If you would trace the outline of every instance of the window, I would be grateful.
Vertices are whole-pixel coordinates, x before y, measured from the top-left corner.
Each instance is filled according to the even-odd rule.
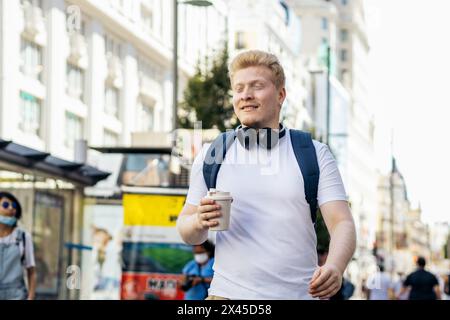
[[[348,61],[347,60],[347,51],[346,49],[342,49],[340,52],[340,58],[342,62]]]
[[[83,101],[84,95],[84,70],[69,63],[67,63],[67,84],[66,91],[68,95],[76,99]]]
[[[341,72],[341,77],[340,81],[341,80],[343,84],[346,84],[346,81],[348,81],[348,70],[346,69],[342,69]]]
[[[340,32],[340,39],[343,43],[344,42],[348,40],[348,30],[346,29],[341,29]]]
[[[114,117],[118,118],[119,104],[119,91],[118,89],[108,85],[106,86],[105,99],[105,113]]]
[[[66,112],[65,121],[65,146],[73,149],[75,141],[83,138],[83,119],[69,112]]]
[[[139,105],[138,116],[138,127],[140,131],[146,132],[153,131],[154,129],[154,110],[153,106],[151,106],[143,102]]]
[[[111,56],[115,56],[118,58],[122,57],[121,56],[121,46],[119,42],[117,40],[110,36],[106,35],[105,38],[105,53],[107,57]]]
[[[245,33],[243,32],[236,32],[235,44],[235,48],[239,50],[240,49],[244,49],[246,48]]]
[[[144,29],[148,31],[152,31],[153,29],[153,12],[141,6],[141,23]]]
[[[244,33],[242,32],[236,32],[235,44],[235,48],[238,49],[244,49],[245,47]]]
[[[19,129],[24,132],[40,136],[41,118],[41,101],[35,97],[25,92],[21,91],[20,94],[20,114]]]
[[[328,30],[328,19],[324,17],[322,17],[321,22],[321,26],[323,30]]]
[[[21,64],[20,69],[23,74],[34,79],[38,80],[42,82],[42,73],[43,69],[42,60],[42,47],[26,39],[22,38],[21,41]]]
[[[106,129],[104,131],[104,137],[103,142],[105,146],[117,146],[119,141],[119,137],[118,134]]]

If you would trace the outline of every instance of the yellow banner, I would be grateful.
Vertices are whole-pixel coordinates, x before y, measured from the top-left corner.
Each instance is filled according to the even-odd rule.
[[[183,207],[186,196],[171,195],[125,194],[123,196],[124,218],[124,226],[151,226],[174,227],[176,226],[176,220]]]

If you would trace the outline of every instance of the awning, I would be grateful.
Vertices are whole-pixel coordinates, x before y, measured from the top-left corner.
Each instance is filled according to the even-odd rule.
[[[172,154],[172,148],[170,147],[99,147],[91,146],[90,149],[92,149],[102,153],[108,153],[129,154]]]
[[[13,142],[0,139],[0,161],[5,162],[11,165],[20,167],[57,178],[66,180],[73,183],[85,186],[93,186],[98,182],[107,178],[111,174],[108,172],[102,171],[88,165],[80,163],[72,162],[55,157],[48,153],[39,151]]]

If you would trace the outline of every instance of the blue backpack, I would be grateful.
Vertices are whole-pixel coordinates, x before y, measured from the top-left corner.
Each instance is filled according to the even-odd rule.
[[[317,159],[316,152],[310,133],[289,129],[293,150],[304,180],[305,198],[310,207],[311,218],[314,225],[316,221],[317,203],[317,197],[319,178],[320,172]],[[216,188],[217,176],[227,151],[235,140],[236,136],[235,130],[222,133],[215,139],[209,148],[203,164],[203,176],[208,190],[212,188]]]

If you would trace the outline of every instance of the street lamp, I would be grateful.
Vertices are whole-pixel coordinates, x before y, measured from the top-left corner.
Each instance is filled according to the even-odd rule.
[[[183,4],[195,6],[200,7],[207,7],[212,5],[212,2],[205,0],[199,0],[185,1],[173,0],[174,17],[173,22],[173,120],[173,127],[174,132],[177,128],[177,113],[178,91],[178,5]]]

